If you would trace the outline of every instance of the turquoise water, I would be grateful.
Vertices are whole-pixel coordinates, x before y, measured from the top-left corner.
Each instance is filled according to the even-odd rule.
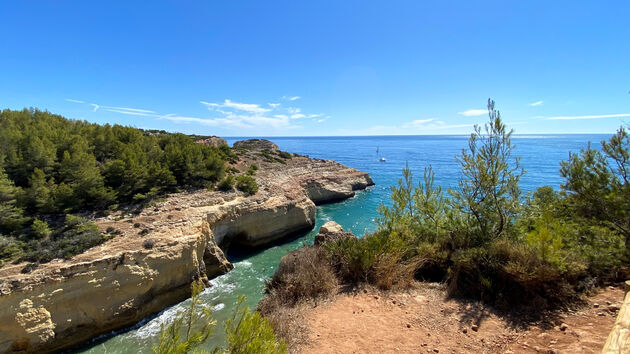
[[[407,161],[415,176],[421,176],[425,166],[433,165],[436,175],[436,182],[445,187],[454,186],[459,176],[459,167],[454,158],[467,144],[467,136],[398,136],[390,137],[295,137],[269,138],[283,150],[319,158],[335,160],[351,167],[370,173],[376,185],[341,203],[324,205],[317,208],[316,226],[314,230],[294,239],[248,255],[229,255],[235,267],[231,272],[212,280],[213,286],[202,292],[201,299],[214,308],[214,316],[220,324],[231,312],[238,294],[247,295],[247,304],[253,308],[263,296],[264,281],[272,275],[281,257],[285,254],[306,244],[312,244],[315,233],[323,223],[332,219],[359,236],[375,229],[374,219],[377,215],[376,209],[381,202],[388,202],[390,186],[396,183]],[[537,186],[548,185],[558,188],[562,180],[558,172],[560,161],[567,159],[570,151],[577,152],[591,141],[598,147],[600,141],[609,137],[602,135],[545,135],[541,136],[516,136],[513,140],[517,146],[515,151],[527,173],[522,179],[521,188],[526,191],[533,191]],[[188,300],[167,309],[153,318],[147,319],[131,328],[97,339],[79,352],[100,353],[129,353],[148,352],[157,339],[161,323],[167,322],[188,305]],[[223,343],[223,333],[220,325],[207,344],[207,348]],[[229,144],[244,138],[229,138]],[[379,157],[385,157],[388,162],[379,162]],[[378,146],[379,154],[375,153]]]

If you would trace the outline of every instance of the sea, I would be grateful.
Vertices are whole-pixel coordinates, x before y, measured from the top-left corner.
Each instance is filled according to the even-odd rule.
[[[245,254],[227,254],[235,269],[210,281],[212,285],[201,294],[202,301],[213,309],[213,316],[217,323],[213,334],[205,344],[205,349],[223,346],[225,338],[222,322],[232,314],[238,295],[246,295],[245,305],[254,309],[264,294],[265,281],[271,277],[282,256],[305,245],[312,244],[316,232],[325,222],[333,220],[357,235],[363,235],[376,229],[377,208],[382,203],[389,204],[390,187],[397,184],[403,168],[408,164],[417,182],[421,179],[425,168],[431,165],[435,173],[435,182],[444,188],[455,187],[460,176],[460,166],[456,158],[468,145],[468,135],[450,135],[429,136],[417,136],[308,137],[269,137],[281,150],[317,158],[334,160],[353,168],[368,172],[376,185],[359,192],[352,198],[342,202],[317,206],[316,224],[313,230],[290,240],[272,245],[265,249]],[[511,140],[515,146],[513,154],[519,157],[525,173],[521,180],[521,189],[526,193],[546,185],[558,189],[563,181],[559,173],[560,163],[568,159],[570,153],[577,153],[591,142],[594,148],[599,148],[602,140],[608,139],[611,135],[514,135]],[[168,323],[190,304],[190,300],[185,300],[131,327],[101,336],[72,351],[82,353],[139,353],[150,352],[153,345],[157,343],[161,326]],[[226,138],[229,145],[248,138]]]

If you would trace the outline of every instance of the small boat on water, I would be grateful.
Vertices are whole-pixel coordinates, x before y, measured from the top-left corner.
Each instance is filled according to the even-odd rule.
[[[379,160],[381,162],[386,162],[386,159],[384,157],[380,157]],[[379,148],[377,145],[376,154],[377,152],[377,158],[380,154],[379,152]]]

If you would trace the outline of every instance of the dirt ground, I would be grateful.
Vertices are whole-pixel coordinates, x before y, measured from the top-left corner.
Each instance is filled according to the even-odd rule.
[[[446,298],[444,288],[438,284],[422,284],[415,289],[403,292],[382,292],[375,290],[363,290],[353,294],[341,294],[330,300],[309,306],[300,311],[301,329],[304,340],[290,351],[305,353],[530,353],[599,353],[613,325],[625,292],[616,286],[601,289],[586,299],[586,304],[578,309],[558,314],[545,321],[523,328],[518,318],[511,319],[498,315],[478,302],[465,302]]]

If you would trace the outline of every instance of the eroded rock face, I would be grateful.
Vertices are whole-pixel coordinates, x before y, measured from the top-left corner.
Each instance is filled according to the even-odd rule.
[[[190,283],[196,279],[207,281],[230,270],[232,266],[225,257],[224,250],[228,247],[259,246],[296,232],[312,228],[315,221],[315,204],[354,195],[354,191],[373,184],[369,175],[334,162],[298,156],[287,158],[275,153],[273,159],[263,159],[254,151],[245,151],[234,167],[244,172],[253,162],[260,166],[256,176],[260,191],[251,197],[238,192],[225,193],[204,190],[171,195],[164,201],[135,215],[120,213],[96,220],[100,230],[115,229],[120,235],[69,260],[57,260],[41,265],[28,275],[19,273],[25,264],[7,265],[0,269],[0,352],[22,351],[35,352],[60,350],[78,344],[100,334],[134,324],[145,317],[190,297]],[[143,241],[149,238],[155,241],[152,248],[143,248]]]
[[[314,241],[314,245],[317,246],[323,245],[324,243],[341,239],[350,237],[355,239],[356,237],[352,232],[348,232],[344,231],[340,225],[334,221],[328,221],[321,227],[318,233],[315,237]]]

